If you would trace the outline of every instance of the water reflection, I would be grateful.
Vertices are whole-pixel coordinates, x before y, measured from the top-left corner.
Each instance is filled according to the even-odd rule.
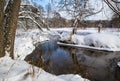
[[[117,65],[117,62],[120,61],[120,52],[107,52],[92,50],[76,48],[66,47],[58,46],[56,42],[57,41],[48,41],[44,43],[39,43],[34,51],[29,55],[25,58],[25,60],[30,62],[30,63],[35,65],[39,67],[43,67],[43,69],[51,73],[59,75],[58,74],[76,73],[79,74],[83,77],[90,79],[92,81],[120,81],[120,69]]]
[[[88,78],[92,81],[118,81],[120,80],[119,76],[120,78],[120,69],[117,65],[117,62],[120,61],[120,52],[113,52],[99,51],[95,50],[83,49],[77,48],[65,47],[61,47],[65,49],[65,50],[69,50],[69,53],[73,55],[73,54],[76,55],[77,61],[75,64],[77,64],[77,65],[79,68],[79,72],[83,77],[87,77]]]

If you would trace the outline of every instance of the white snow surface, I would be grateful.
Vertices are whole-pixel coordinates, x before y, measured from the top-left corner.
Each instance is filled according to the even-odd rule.
[[[84,41],[86,46],[87,45],[91,46],[91,45],[95,47],[106,48],[112,49],[113,51],[120,50],[120,40],[117,36],[109,34],[101,33],[95,33],[97,34],[92,34],[85,36]]]
[[[89,81],[87,79],[83,79],[82,77],[76,74],[77,75],[70,74],[66,74],[68,75],[61,75],[57,77],[62,78],[64,78],[64,80],[69,81]],[[70,77],[71,77],[71,78],[70,79]]]
[[[83,45],[84,43],[84,36],[80,35],[74,35],[76,34],[72,35],[72,39],[73,43],[80,45]]]
[[[21,30],[17,30],[16,34],[15,43],[14,49],[15,57],[15,58],[23,60],[24,59],[26,55],[30,54],[35,48],[35,43],[40,42],[47,40],[49,40],[49,38],[44,35],[47,33],[41,33],[41,31],[37,29],[33,29],[35,30],[26,30],[28,31]]]

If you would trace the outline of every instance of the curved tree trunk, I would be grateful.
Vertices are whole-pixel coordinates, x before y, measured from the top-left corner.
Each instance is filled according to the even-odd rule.
[[[21,0],[10,0],[5,11],[5,20],[4,18],[5,24],[5,30],[4,28],[5,32],[5,41],[4,39],[5,43],[5,47],[6,55],[7,53],[10,54],[10,57],[14,58],[14,43],[15,35],[17,26],[17,22],[20,6]]]

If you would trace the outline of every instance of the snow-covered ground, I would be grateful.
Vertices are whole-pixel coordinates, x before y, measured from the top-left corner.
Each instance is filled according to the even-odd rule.
[[[48,32],[46,33],[47,32],[42,33],[37,29],[34,30],[26,30],[28,31],[21,30],[17,30],[16,34],[15,43],[14,51],[15,55],[15,60],[13,60],[9,57],[7,56],[0,58],[0,81],[90,81],[86,79],[81,77],[80,75],[74,74],[61,75],[57,76],[46,72],[40,68],[38,68],[34,66],[29,64],[22,59],[24,59],[26,55],[30,54],[35,48],[35,43],[40,42],[51,39],[52,38],[48,36],[54,36],[55,33]]]
[[[118,29],[108,29],[104,30],[100,33],[98,33],[97,29],[93,28],[89,28],[85,30],[78,30],[77,33],[78,34],[72,35],[72,42],[76,44],[75,46],[76,46],[92,49],[102,50],[111,51],[120,51],[120,32],[119,34]],[[60,35],[61,39],[59,40],[63,41],[68,40],[70,37],[70,33],[71,29],[67,29],[63,28],[64,29],[56,29],[57,32],[61,34]],[[54,28],[53,30],[55,31]]]
[[[102,48],[107,49],[105,48],[115,51],[120,51],[120,41],[119,37],[118,37],[114,35],[103,33],[98,33],[96,34],[92,34],[85,36],[84,40],[85,44],[86,45],[96,47]]]
[[[70,34],[71,28],[67,28],[61,29],[62,28],[58,29],[53,29],[51,30],[57,33],[46,32],[42,33],[37,29],[31,30],[24,31],[26,30],[17,30],[15,42],[14,52],[15,54],[15,60],[13,60],[10,58],[6,56],[2,58],[0,58],[0,81],[89,81],[87,80],[76,74],[77,75],[72,74],[62,75],[56,76],[46,72],[40,68],[38,68],[29,64],[22,59],[24,59],[26,55],[30,54],[35,48],[35,43],[51,39],[52,37],[50,36],[54,36],[56,34],[60,35],[62,41],[63,40],[67,40],[67,37],[68,39]],[[83,30],[78,30],[77,34],[72,36],[72,41],[77,45],[87,46],[92,47],[90,46],[95,46],[95,48],[100,48],[107,49],[105,48],[116,51],[115,49],[119,50],[120,52],[120,36],[119,32],[115,31],[107,30],[102,31],[101,33],[97,33],[97,29],[93,28],[89,29]],[[117,64],[120,65],[120,63]]]
[[[19,60],[13,60],[9,57],[5,56],[6,57],[0,58],[0,81],[88,81],[88,80],[83,78],[80,76],[76,74],[77,75],[70,74],[66,75],[62,75],[56,76],[46,72],[40,68],[38,68],[27,63],[27,62]]]

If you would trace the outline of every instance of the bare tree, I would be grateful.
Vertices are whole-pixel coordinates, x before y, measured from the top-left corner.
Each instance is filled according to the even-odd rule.
[[[70,39],[68,40],[71,40],[71,36],[76,33],[78,25],[80,22],[83,23],[81,21],[85,19],[83,18],[87,18],[86,17],[94,15],[102,11],[103,7],[103,6],[99,9],[101,10],[95,11],[94,10],[91,6],[90,6],[88,2],[90,1],[88,0],[60,0],[58,7],[63,11],[63,10],[67,12],[68,14],[72,16],[73,19],[74,17],[74,21],[73,26],[74,27],[72,32],[70,36]]]

